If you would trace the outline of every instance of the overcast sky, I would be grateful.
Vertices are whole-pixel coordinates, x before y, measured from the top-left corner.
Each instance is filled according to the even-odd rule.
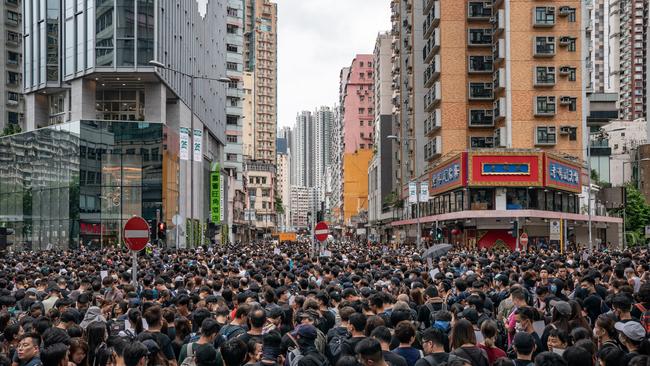
[[[278,4],[278,127],[293,126],[297,112],[304,110],[312,110],[321,105],[333,106],[338,100],[339,73],[342,67],[349,66],[356,53],[373,53],[377,33],[390,30],[390,0],[275,0]]]

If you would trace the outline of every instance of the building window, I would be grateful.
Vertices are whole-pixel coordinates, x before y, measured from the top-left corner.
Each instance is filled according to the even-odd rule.
[[[238,138],[237,135],[227,135],[227,142],[232,143],[236,143],[238,142]]]
[[[537,66],[535,69],[535,85],[540,85],[544,86],[549,85],[555,85],[555,67]]]
[[[227,24],[227,33],[230,34],[236,34],[239,28],[238,26],[230,24]]]
[[[8,10],[6,14],[6,18],[8,21],[16,23],[16,24],[20,22],[21,18],[21,17],[20,13]]]
[[[469,100],[482,100],[493,99],[493,92],[492,83],[486,83],[478,82],[480,83],[473,82],[469,82]]]
[[[227,65],[227,70],[236,71],[238,71],[238,64],[234,62],[227,62],[226,67]]]
[[[20,54],[16,52],[11,51],[7,51],[7,64],[12,65],[18,65],[20,62]]]
[[[477,110],[470,110],[469,125],[471,127],[489,127],[494,125],[493,118],[493,114],[492,110],[479,109]]]
[[[540,27],[544,27],[553,26],[555,23],[555,7],[536,7],[535,12],[534,25]]]
[[[238,47],[236,45],[228,44],[227,45],[227,51],[230,52],[237,53],[238,51]]]
[[[555,115],[556,111],[556,98],[553,96],[536,96],[535,99],[535,116],[550,116]]]
[[[492,29],[468,29],[468,46],[492,46]]]
[[[540,145],[552,145],[556,144],[556,127],[550,126],[539,126],[536,130],[535,144]]]
[[[10,111],[7,114],[7,120],[9,124],[19,124],[19,113]]]
[[[495,146],[494,137],[483,137],[471,136],[470,139],[470,147],[473,148],[494,148]]]
[[[14,92],[8,91],[7,94],[7,101],[9,102],[18,103],[20,98],[20,94]]]
[[[9,71],[7,71],[7,84],[10,85],[16,85],[20,83],[20,74],[15,72]]]
[[[470,72],[478,73],[493,72],[493,61],[492,56],[469,56],[468,65],[469,69],[467,70]]]
[[[535,44],[534,55],[541,57],[546,57],[555,55],[555,37],[551,36],[547,37],[548,36],[536,36],[535,39]]]

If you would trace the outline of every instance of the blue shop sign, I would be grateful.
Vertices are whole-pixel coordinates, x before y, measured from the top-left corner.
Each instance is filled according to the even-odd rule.
[[[432,174],[431,183],[432,190],[435,190],[446,185],[453,183],[459,182],[461,174],[461,169],[460,162],[455,162]]]

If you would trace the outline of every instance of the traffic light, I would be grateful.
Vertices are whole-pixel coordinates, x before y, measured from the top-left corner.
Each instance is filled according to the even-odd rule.
[[[158,239],[165,240],[166,238],[166,223],[164,222],[159,222],[158,225],[157,229],[158,231],[158,236],[157,234]]]
[[[7,240],[7,236],[9,236],[14,234],[14,230],[10,228],[2,227],[0,227],[0,250],[5,250],[7,246],[11,246],[13,244],[12,242]]]
[[[443,232],[442,228],[436,228],[436,239],[437,241],[441,241],[443,238]]]
[[[512,227],[510,231],[507,232],[514,238],[517,238],[519,234],[518,235],[519,229],[519,222],[516,220],[510,222],[512,225]]]

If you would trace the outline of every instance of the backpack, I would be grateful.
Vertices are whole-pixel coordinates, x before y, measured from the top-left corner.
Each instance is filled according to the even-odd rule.
[[[643,304],[639,303],[638,303],[634,306],[643,313],[640,317],[640,321],[646,331],[646,333],[650,334],[650,311],[647,310]]]
[[[223,336],[228,340],[239,337],[246,333],[246,331],[243,327],[235,325],[228,325],[221,329],[220,334],[221,335]]]
[[[287,355],[285,365],[290,366],[298,366],[298,362],[304,357],[300,351],[300,349],[296,347],[296,348],[290,351]]]
[[[321,354],[317,352],[312,352],[300,358],[308,359],[312,360],[316,365],[321,366],[330,366],[330,364],[327,359]],[[297,361],[295,366],[299,366]],[[293,366],[295,365],[290,365]]]
[[[424,357],[425,362],[426,361],[429,366],[438,366],[461,358],[457,356],[452,354],[446,353],[443,354],[446,355],[445,359],[438,360],[431,355],[431,354]]]
[[[186,357],[179,366],[196,366],[196,358],[194,353],[193,346],[197,343],[189,343],[187,346],[186,354],[187,353]]]
[[[347,338],[344,334],[336,334],[329,342],[326,347],[326,355],[330,362],[334,363],[340,356],[342,352],[342,346]]]

